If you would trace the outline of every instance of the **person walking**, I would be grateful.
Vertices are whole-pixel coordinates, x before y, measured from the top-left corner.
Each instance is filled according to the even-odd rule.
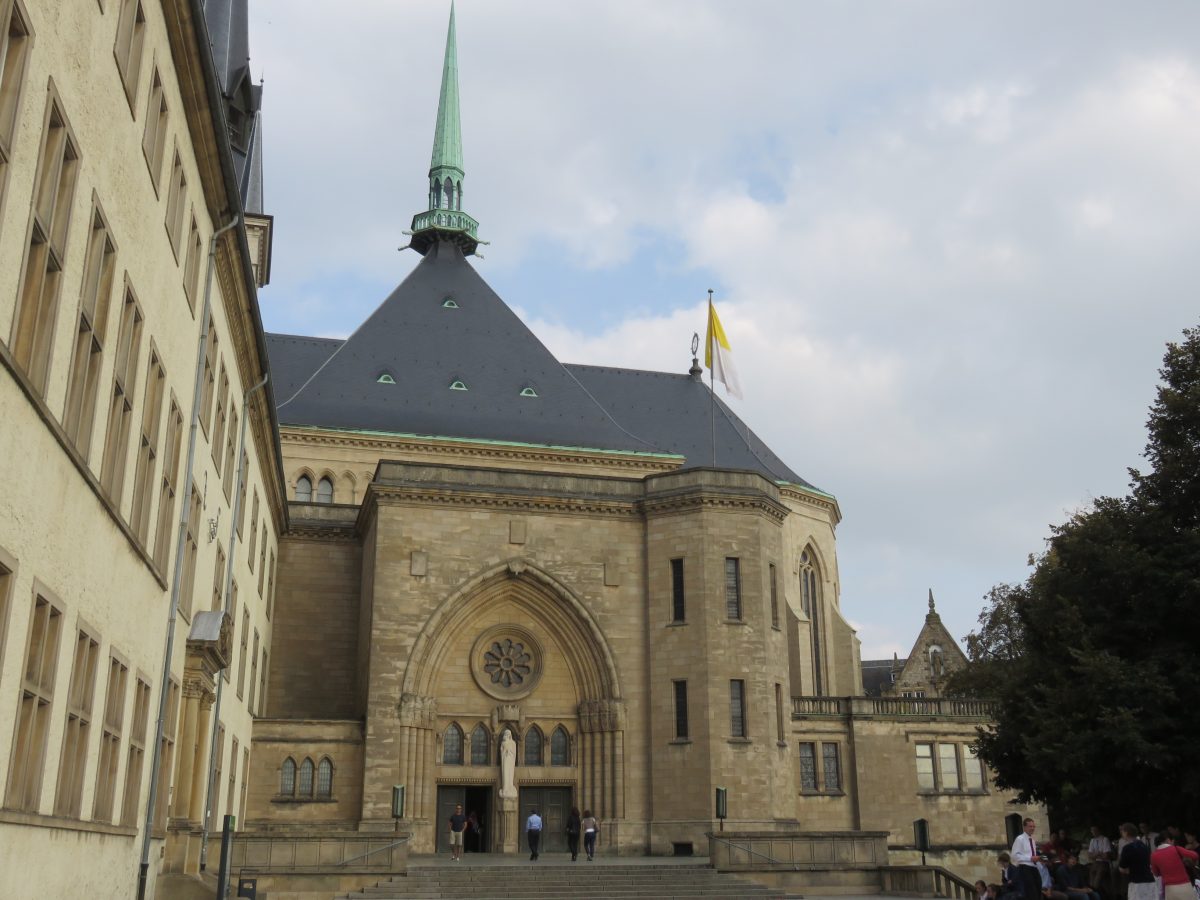
[[[1158,835],[1159,846],[1150,857],[1151,872],[1162,879],[1164,900],[1195,900],[1196,894],[1187,866],[1188,861],[1195,865],[1200,858],[1197,853],[1175,845],[1170,834],[1165,831]]]
[[[542,819],[538,813],[538,811],[535,807],[527,819],[526,826],[527,841],[531,852],[530,861],[536,861],[539,856],[540,839],[543,825]]]
[[[578,808],[571,807],[566,824],[566,828],[567,840],[572,862],[577,861],[579,846],[581,827],[581,816]]]
[[[584,847],[588,861],[593,861],[599,828],[598,821],[592,814],[590,810],[584,809],[581,825],[583,831]]]
[[[1016,865],[1018,880],[1025,900],[1042,900],[1042,878],[1038,868],[1038,848],[1033,836],[1036,829],[1035,821],[1028,817],[1023,820],[1023,832],[1015,839],[1010,852],[1012,862]]]
[[[449,840],[451,851],[451,857],[453,861],[460,861],[463,850],[464,833],[467,825],[467,817],[463,814],[463,805],[459,804],[455,806],[455,811],[449,818]]]

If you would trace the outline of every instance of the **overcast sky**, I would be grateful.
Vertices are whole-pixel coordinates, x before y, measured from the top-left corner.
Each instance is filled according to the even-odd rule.
[[[1199,322],[1200,226],[1200,4],[1101,2],[707,2],[703,0],[459,0],[457,18],[466,177],[464,207],[482,223],[480,272],[562,361],[686,372],[692,332],[703,332],[706,289],[713,288],[746,396],[730,404],[804,478],[837,496],[845,517],[837,533],[843,613],[859,627],[864,658],[907,654],[924,614],[927,588],[956,636],[971,630],[990,586],[1023,580],[1051,525],[1101,495],[1125,492],[1128,466],[1138,466],[1164,344]],[[417,263],[402,232],[424,204],[449,2],[363,0],[331,6],[315,0],[251,0],[252,72],[264,78],[265,208],[276,217],[272,283],[261,295],[267,330],[340,336],[351,333]]]

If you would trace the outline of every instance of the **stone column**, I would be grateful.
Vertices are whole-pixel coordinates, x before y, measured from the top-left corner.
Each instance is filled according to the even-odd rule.
[[[202,686],[198,680],[186,679],[182,687],[183,703],[183,724],[176,746],[178,762],[174,792],[175,805],[172,818],[190,819],[192,811],[192,784],[195,773],[195,750],[200,714],[200,706],[203,695]]]
[[[405,692],[397,709],[399,722],[398,745],[398,778],[407,788],[407,805],[405,821],[411,830],[416,822],[426,822],[430,815],[430,805],[433,794],[434,771],[436,750],[437,700]]]
[[[189,805],[191,812],[188,819],[200,825],[204,812],[203,807],[207,785],[208,750],[207,746],[210,730],[211,710],[216,697],[211,693],[204,690],[198,704],[198,721],[194,747],[192,751],[194,758],[192,778],[190,786],[190,798]]]
[[[580,762],[581,791],[584,804],[590,804],[594,814],[603,821],[618,819],[624,816],[624,744],[625,704],[618,699],[584,700],[579,706],[580,738]]]

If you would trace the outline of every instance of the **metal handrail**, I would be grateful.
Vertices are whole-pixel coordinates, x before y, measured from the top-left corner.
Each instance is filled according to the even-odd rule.
[[[339,866],[344,866],[348,864],[365,858],[376,853],[391,849],[401,844],[408,842],[412,837],[411,833],[396,841],[382,847],[372,850],[360,855],[343,861],[337,864]]]
[[[751,855],[756,856],[776,865],[783,866],[790,866],[794,870],[799,870],[799,864],[794,862],[788,863],[757,851],[749,847],[743,847],[734,843],[727,839],[719,837],[715,835],[709,835],[710,839],[717,842],[726,844],[735,849],[739,850],[743,850]]]

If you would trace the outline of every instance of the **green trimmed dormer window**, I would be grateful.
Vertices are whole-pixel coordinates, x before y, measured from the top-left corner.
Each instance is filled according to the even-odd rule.
[[[450,384],[449,389],[456,391],[467,391],[468,388],[463,381],[459,380],[455,380]]]
[[[377,379],[377,383],[391,385],[395,385],[396,382],[393,376],[387,372],[383,372]]]
[[[443,308],[450,309],[457,309],[460,307],[455,300],[451,297],[446,297],[441,304]]]
[[[524,387],[520,392],[519,396],[523,397],[534,398],[539,397],[535,390],[531,387]]]

